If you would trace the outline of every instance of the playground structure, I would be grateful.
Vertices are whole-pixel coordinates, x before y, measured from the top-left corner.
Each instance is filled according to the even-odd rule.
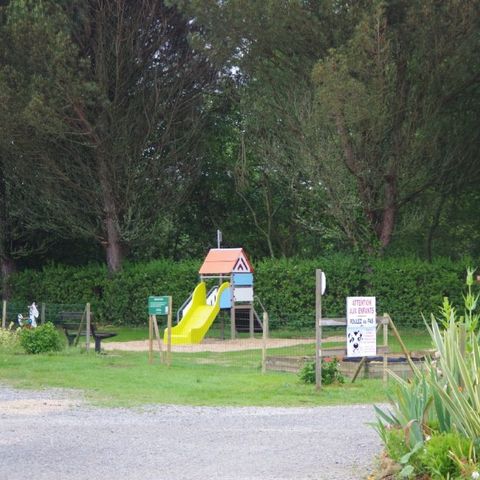
[[[253,268],[248,258],[242,248],[216,248],[209,251],[199,271],[200,282],[193,292],[181,306],[177,313],[177,325],[172,328],[171,341],[173,345],[191,344],[200,343],[218,315],[220,311],[229,311],[231,323],[231,339],[235,338],[237,332],[249,332],[253,338],[254,332],[263,332],[263,324],[254,308],[253,277]],[[206,280],[217,280],[219,284],[206,291]],[[164,343],[167,343],[167,328],[164,332]]]

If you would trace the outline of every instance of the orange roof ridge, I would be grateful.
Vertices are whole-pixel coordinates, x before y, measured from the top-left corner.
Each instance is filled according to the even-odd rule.
[[[241,248],[212,248],[208,253],[199,271],[200,275],[209,275],[228,274],[232,273],[237,262],[240,258],[244,259],[250,271],[253,272],[253,269],[243,249]]]

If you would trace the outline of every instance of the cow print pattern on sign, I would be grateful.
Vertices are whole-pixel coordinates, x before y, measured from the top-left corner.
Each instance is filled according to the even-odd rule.
[[[363,336],[361,332],[359,331],[348,332],[348,341],[353,347],[353,351],[354,353],[359,351],[360,344],[362,340]]]

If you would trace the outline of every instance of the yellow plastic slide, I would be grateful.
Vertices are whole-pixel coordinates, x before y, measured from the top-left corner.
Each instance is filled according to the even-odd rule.
[[[224,290],[230,287],[229,282],[225,282],[219,287],[215,304],[214,306],[207,305],[206,298],[206,285],[204,281],[198,284],[193,293],[192,300],[192,304],[180,322],[172,328],[172,336],[171,341],[173,345],[190,344],[200,343],[209,329],[220,310],[220,299]],[[164,343],[167,344],[167,328],[164,331]]]

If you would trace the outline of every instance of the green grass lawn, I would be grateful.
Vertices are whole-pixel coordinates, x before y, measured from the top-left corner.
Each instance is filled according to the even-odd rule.
[[[325,387],[320,393],[316,392],[314,386],[302,384],[295,374],[269,372],[263,376],[259,369],[248,365],[231,367],[220,364],[194,361],[190,354],[175,354],[171,368],[157,362],[149,366],[146,354],[118,352],[101,355],[83,352],[75,347],[62,353],[45,355],[0,354],[0,382],[20,388],[34,389],[52,387],[80,389],[91,403],[113,406],[136,406],[146,404],[156,404],[288,406],[304,406],[384,402],[387,394],[380,380],[363,380],[356,383]]]
[[[114,332],[118,335],[102,341],[102,342],[123,342],[132,341],[147,340],[149,336],[148,326],[144,327],[137,327],[115,326],[109,326],[103,327],[99,327],[99,330],[103,331]],[[160,331],[161,335],[163,332],[163,328]]]
[[[410,328],[402,328],[399,333],[403,341],[411,353],[412,352],[421,350],[432,349],[432,344],[431,337],[426,329]],[[389,335],[389,346],[391,351],[400,353],[402,351],[399,343],[396,337],[391,332]],[[377,339],[378,345],[383,344],[383,338],[380,334]]]
[[[263,376],[260,371],[261,350],[214,353],[173,353],[173,362],[171,368],[159,363],[157,353],[153,366],[147,363],[147,353],[136,353],[115,351],[99,355],[92,352],[88,354],[80,348],[69,348],[63,352],[56,354],[33,355],[0,353],[0,382],[22,388],[33,388],[62,387],[82,390],[88,400],[96,404],[123,406],[133,406],[145,404],[235,405],[306,406],[336,404],[375,403],[386,401],[386,390],[380,380],[358,380],[353,386],[347,378],[346,384],[324,387],[321,392],[316,392],[314,386],[301,383],[296,374],[269,372]],[[402,329],[401,335],[409,350],[429,349],[431,345],[427,332],[416,329]],[[144,328],[111,327],[119,334],[112,341],[142,340],[148,338],[148,330]],[[312,343],[268,350],[268,355],[314,355],[316,346]],[[401,352],[398,341],[391,335],[388,342],[394,352]],[[331,342],[324,346],[345,345]]]

